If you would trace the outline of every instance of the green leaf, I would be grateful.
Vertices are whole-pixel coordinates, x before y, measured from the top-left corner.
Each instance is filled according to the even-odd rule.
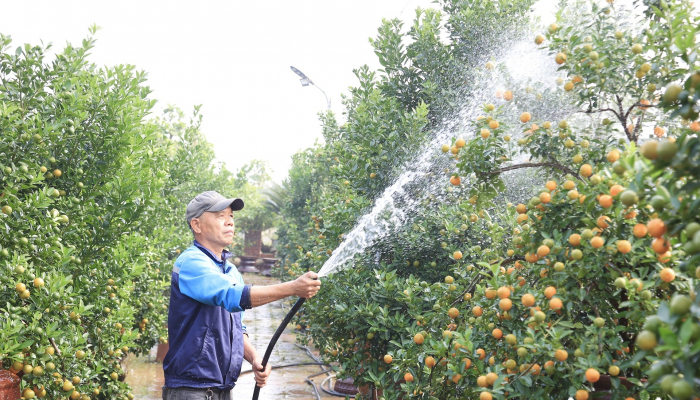
[[[683,346],[687,345],[690,339],[693,332],[693,328],[694,322],[691,318],[688,318],[683,324],[680,329],[680,333],[681,345]]]
[[[527,376],[521,376],[518,381],[522,384],[527,387],[531,387],[533,382],[532,381],[531,377],[526,375]]]
[[[678,338],[674,332],[668,328],[664,326],[659,328],[659,333],[663,341],[663,345],[662,348],[666,348],[675,350],[679,350]]]

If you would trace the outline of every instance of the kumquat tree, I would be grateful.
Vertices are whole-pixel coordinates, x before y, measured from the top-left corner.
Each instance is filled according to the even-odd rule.
[[[145,354],[158,342],[168,342],[165,322],[169,300],[164,293],[169,284],[173,261],[192,241],[183,217],[188,200],[202,191],[216,186],[231,195],[247,183],[244,176],[236,176],[214,162],[214,151],[199,129],[201,117],[196,109],[192,121],[185,121],[182,111],[168,107],[163,117],[147,120],[155,101],[148,98],[150,91],[145,84],[145,74],[128,65],[100,69],[87,61],[97,28],[93,27],[80,47],[68,46],[51,61],[45,59],[48,46],[11,46],[11,37],[0,35],[0,315],[0,368],[21,376],[22,398],[81,399],[134,399],[124,377],[123,361],[128,353]]]
[[[356,71],[360,83],[345,100],[347,123],[339,127],[331,113],[322,115],[325,142],[296,155],[286,186],[288,192],[279,233],[284,260],[278,275],[290,280],[310,269],[318,271],[369,209],[414,162],[409,150],[428,142],[433,150],[417,184],[403,185],[407,198],[393,197],[396,209],[408,204],[403,222],[387,221],[392,229],[353,257],[349,266],[326,277],[319,295],[308,302],[298,318],[300,340],[312,340],[342,377],[353,377],[363,399],[607,399],[700,398],[700,148],[698,115],[700,94],[699,17],[691,2],[682,1],[560,1],[555,22],[543,27],[527,11],[531,2],[440,1],[442,11],[418,10],[414,25],[405,32],[399,21],[385,21],[372,43],[384,69],[375,74],[365,67]],[[517,75],[534,58],[545,71],[539,81]],[[507,58],[509,48],[518,49],[519,63]],[[448,121],[466,115],[466,121],[450,125]]]
[[[700,72],[700,9],[688,0],[560,0],[550,22],[534,0],[438,0],[435,9],[417,9],[412,26],[385,19],[370,42],[382,68],[374,72],[366,65],[354,70],[358,82],[343,99],[344,123],[330,111],[320,114],[323,141],[294,155],[288,177],[267,205],[263,190],[270,179],[265,162],[254,161],[233,174],[219,163],[200,129],[199,107],[190,118],[173,106],[155,119],[146,74],[131,66],[98,67],[88,61],[98,27],[81,43],[49,56],[50,45],[13,47],[11,37],[0,34],[0,370],[20,378],[22,399],[135,399],[125,379],[126,354],[146,354],[156,343],[167,343],[166,319],[172,263],[193,239],[183,219],[188,201],[205,189],[220,188],[222,195],[247,199],[238,226],[257,233],[277,224],[279,265],[273,271],[281,280],[292,280],[311,270],[324,271],[320,293],[306,302],[295,318],[299,342],[313,344],[340,379],[352,378],[362,400],[533,399],[700,399]],[[238,237],[231,250],[238,254],[243,247]]]

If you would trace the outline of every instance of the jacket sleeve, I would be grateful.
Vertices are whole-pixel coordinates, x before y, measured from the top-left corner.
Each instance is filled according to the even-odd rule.
[[[241,302],[241,298],[244,291],[249,292],[249,287],[246,291],[246,285],[242,285],[232,276],[224,274],[204,256],[201,257],[193,256],[188,258],[181,264],[179,274],[179,290],[185,295],[202,303],[209,305],[220,306],[231,312],[237,312],[244,311]]]

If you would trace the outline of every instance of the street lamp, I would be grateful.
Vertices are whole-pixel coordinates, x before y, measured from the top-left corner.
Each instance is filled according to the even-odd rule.
[[[309,84],[313,85],[319,89],[324,95],[326,99],[327,103],[327,109],[330,110],[331,108],[331,101],[326,94],[321,88],[314,84],[314,82],[304,74],[304,73],[292,66],[290,66],[293,72],[297,74],[301,79],[300,80],[302,86],[308,86]]]

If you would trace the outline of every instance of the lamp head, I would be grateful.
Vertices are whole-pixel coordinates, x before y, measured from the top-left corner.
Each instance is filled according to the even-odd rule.
[[[300,81],[303,87],[304,86],[308,86],[309,84],[313,84],[313,83],[310,78],[307,77],[304,73],[292,66],[290,66],[290,67],[294,73],[295,73],[301,78]]]

